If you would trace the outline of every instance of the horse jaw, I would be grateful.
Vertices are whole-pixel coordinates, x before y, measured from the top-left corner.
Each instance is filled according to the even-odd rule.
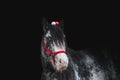
[[[68,58],[66,54],[64,53],[60,53],[62,54],[57,54],[55,57],[55,65],[52,60],[52,64],[56,71],[57,70],[59,72],[61,72],[67,69],[69,61],[68,62]]]

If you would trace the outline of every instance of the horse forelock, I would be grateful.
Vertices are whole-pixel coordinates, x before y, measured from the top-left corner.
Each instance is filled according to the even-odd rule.
[[[45,34],[44,40],[46,43],[46,44],[48,47],[49,48],[53,46],[53,48],[58,48],[65,49],[65,41],[64,34],[61,28],[50,28]]]

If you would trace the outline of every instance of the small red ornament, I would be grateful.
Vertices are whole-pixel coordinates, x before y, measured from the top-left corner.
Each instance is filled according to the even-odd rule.
[[[61,23],[58,21],[54,21],[50,23],[52,24],[50,25],[57,26]]]
[[[57,21],[55,21],[56,25],[59,25],[59,22]]]

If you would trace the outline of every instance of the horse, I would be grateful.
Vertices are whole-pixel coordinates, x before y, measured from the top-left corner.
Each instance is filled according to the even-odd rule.
[[[41,76],[41,80],[117,80],[116,75],[116,74],[112,61],[108,60],[107,58],[105,59],[102,57],[104,60],[105,61],[101,61],[94,55],[90,53],[93,53],[87,50],[84,50],[76,51],[72,49],[68,46],[66,41],[66,37],[63,30],[64,26],[63,20],[56,21],[52,21],[51,23],[45,19],[42,20],[43,32],[44,32],[41,43],[41,53],[40,57],[42,62],[42,67],[43,71]]]

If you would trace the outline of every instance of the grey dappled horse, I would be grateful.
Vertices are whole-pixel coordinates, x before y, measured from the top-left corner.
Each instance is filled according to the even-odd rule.
[[[59,21],[54,21],[50,23],[45,19],[44,18],[42,23],[43,25],[43,29],[44,33],[42,38],[41,47],[41,55],[42,65],[43,71],[41,76],[41,80],[116,80],[116,75],[112,62],[108,59],[103,56],[103,58],[102,56],[103,62],[99,60],[96,56],[91,54],[92,52],[85,50],[75,51],[68,47],[66,42],[65,37],[63,30],[64,25],[63,24],[63,20]]]

